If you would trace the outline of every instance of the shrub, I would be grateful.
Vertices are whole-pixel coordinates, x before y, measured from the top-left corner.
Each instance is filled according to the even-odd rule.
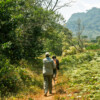
[[[1,65],[0,70],[0,90],[1,96],[6,95],[10,93],[15,93],[22,89],[23,87],[23,83],[19,75],[19,74],[14,66],[10,64],[9,60],[7,59],[3,56],[2,55],[3,58],[0,62],[0,67]]]
[[[70,55],[75,54],[76,54],[76,50],[74,46],[71,46],[71,48],[70,46],[68,50],[64,50],[62,54],[62,56]]]
[[[100,49],[100,45],[96,44],[92,44],[87,47],[85,48],[88,50],[93,50]]]
[[[88,99],[99,100],[100,96],[100,77],[99,79],[100,75],[100,65],[99,67],[100,61],[94,60],[94,59],[96,52],[85,52],[87,53],[83,53],[77,54],[72,56],[71,54],[69,58],[69,55],[65,57],[62,60],[63,66],[63,70],[62,77],[63,75],[66,77],[63,77],[67,80],[66,83],[69,87],[66,89],[67,93],[70,91],[74,93],[73,96],[74,97],[77,99],[77,97],[80,97],[80,99],[85,100],[85,99],[88,100]],[[72,62],[74,58],[76,62],[72,63]],[[64,86],[62,87],[67,87],[64,83]],[[75,67],[69,67],[72,66],[75,65]],[[67,62],[69,62],[70,61],[69,65]],[[99,58],[98,56],[95,57]],[[67,65],[67,66],[65,65],[66,63]]]
[[[29,70],[25,68],[19,68],[19,74],[24,84],[24,85],[29,86],[33,85],[31,84],[34,83],[35,80],[34,79],[33,73]]]
[[[61,62],[68,65],[70,64],[74,64],[76,62],[74,58],[72,58],[76,56],[69,55],[67,56],[64,58],[63,58]]]
[[[99,52],[98,50],[97,55],[100,56],[100,51]]]
[[[73,46],[69,47],[69,48],[72,52],[72,54],[75,54],[76,52],[76,48]]]
[[[67,50],[65,50],[62,52],[62,56],[66,56],[67,54]]]
[[[27,91],[31,88],[29,87],[35,86],[33,87],[39,87],[39,88],[37,91],[36,88],[34,88],[35,93],[42,88],[43,88],[43,82],[42,75],[37,75],[37,73],[33,71],[30,70],[30,67],[33,67],[32,64],[31,64],[24,60],[21,61],[19,67],[16,65],[16,68],[15,65],[11,65],[10,62],[5,56],[1,55],[0,56],[0,94],[1,96],[10,95],[14,93],[16,94],[17,93],[20,91],[27,89]]]
[[[62,63],[69,65],[72,65],[82,63],[85,61],[91,61],[95,55],[95,53],[89,52],[85,52],[87,53],[82,53],[74,55],[68,55],[62,59]]]

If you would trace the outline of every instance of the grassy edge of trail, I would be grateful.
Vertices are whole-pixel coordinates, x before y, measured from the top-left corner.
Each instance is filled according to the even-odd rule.
[[[23,99],[26,95],[31,94],[35,95],[36,94],[41,93],[41,92],[43,89],[43,84],[42,69],[42,59],[37,58],[39,59],[37,60],[33,60],[33,62],[29,62],[23,59],[19,62],[19,64],[14,65],[10,64],[10,61],[8,60],[1,61],[3,62],[3,66],[4,66],[1,71],[2,71],[3,74],[1,75],[3,76],[1,80],[0,78],[0,84],[5,84],[1,86],[0,87],[0,93],[1,99],[13,100],[16,99]]]
[[[59,74],[60,75],[59,78],[58,82],[56,86],[56,92],[59,94],[63,94],[61,95],[66,94],[63,97],[59,96],[60,95],[56,96],[55,95],[55,100],[64,100],[68,99],[75,100],[79,99],[80,100],[99,100],[100,96],[100,71],[99,73],[100,67],[100,56],[98,52],[87,52],[83,53],[74,55],[67,56],[63,58],[62,57],[61,64],[62,64],[61,67]]]
[[[85,52],[87,53],[83,53],[74,55],[68,55],[65,57],[58,57],[58,58],[60,61],[60,69],[58,75],[57,82],[55,86],[56,90],[56,94],[54,96],[54,100],[61,100],[72,99],[72,100],[76,99],[81,99],[85,100],[85,99],[89,100],[91,98],[96,98],[100,97],[99,93],[100,93],[99,85],[100,81],[99,78],[100,74],[99,73],[99,69],[100,69],[98,65],[100,65],[99,58],[100,55],[95,52]],[[22,60],[21,65],[24,66],[20,68],[30,71],[28,72],[32,74],[28,76],[32,76],[33,79],[35,79],[35,84],[30,85],[30,86],[23,91],[18,93],[17,95],[13,96],[10,97],[9,100],[15,100],[20,99],[22,100],[26,98],[27,96],[27,99],[32,99],[34,100],[34,97],[37,93],[38,97],[40,92],[43,96],[43,83],[42,68],[41,64],[43,63],[36,62],[40,64],[38,66],[34,65],[26,63],[23,61]],[[27,82],[29,81],[30,84],[30,82],[29,80],[26,81]],[[27,72],[23,73],[26,74],[26,73]],[[32,67],[35,66],[34,68]],[[38,68],[39,70],[36,69]],[[39,61],[41,62],[41,60]],[[97,98],[96,100],[98,100]]]

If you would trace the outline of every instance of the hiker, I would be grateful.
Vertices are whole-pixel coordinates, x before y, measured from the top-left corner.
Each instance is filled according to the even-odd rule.
[[[55,79],[57,74],[57,70],[59,70],[59,61],[60,60],[56,59],[56,56],[52,56],[52,58],[54,62],[56,65],[56,67],[53,71],[53,77],[55,83]]]
[[[49,91],[49,93],[52,94],[52,81],[53,73],[53,69],[56,67],[53,61],[49,56],[50,56],[49,52],[46,52],[45,56],[47,57],[43,59],[43,70],[44,84],[44,96],[47,96],[48,89]]]

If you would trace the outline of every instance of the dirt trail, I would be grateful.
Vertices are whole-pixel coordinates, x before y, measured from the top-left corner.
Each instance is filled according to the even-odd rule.
[[[57,82],[56,80],[54,85],[54,81],[52,81],[52,84],[53,84],[53,90],[52,90],[52,94],[50,94],[48,92],[47,97],[45,97],[43,92],[41,93],[41,95],[38,96],[39,96],[34,98],[34,100],[54,100],[54,95],[56,94],[56,89],[55,89],[55,85]],[[57,80],[57,79],[56,79]]]

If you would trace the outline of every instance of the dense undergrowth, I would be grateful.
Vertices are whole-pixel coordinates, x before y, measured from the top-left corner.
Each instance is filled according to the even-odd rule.
[[[97,52],[87,52],[79,54],[73,55],[69,55],[63,58],[62,57],[61,65],[62,63],[61,69],[59,73],[60,76],[59,77],[58,84],[56,85],[57,93],[64,94],[62,93],[66,93],[67,98],[71,99],[72,100],[99,100],[100,98],[100,53],[99,51]],[[66,97],[62,99],[62,98],[58,97],[59,99],[60,100],[66,100]],[[56,100],[58,100],[57,98]]]
[[[15,95],[22,93],[23,91],[24,95],[26,93],[31,93],[35,94],[40,92],[43,87],[42,76],[42,72],[41,74],[42,69],[40,68],[42,68],[41,64],[42,66],[41,62],[42,63],[40,59],[39,61],[39,59],[35,61],[34,59],[33,62],[29,62],[25,60],[22,60],[18,63],[20,64],[16,64],[12,65],[10,62],[10,60],[8,60],[5,56],[1,55],[0,58],[0,94],[1,98],[10,97],[13,95],[17,96]]]

